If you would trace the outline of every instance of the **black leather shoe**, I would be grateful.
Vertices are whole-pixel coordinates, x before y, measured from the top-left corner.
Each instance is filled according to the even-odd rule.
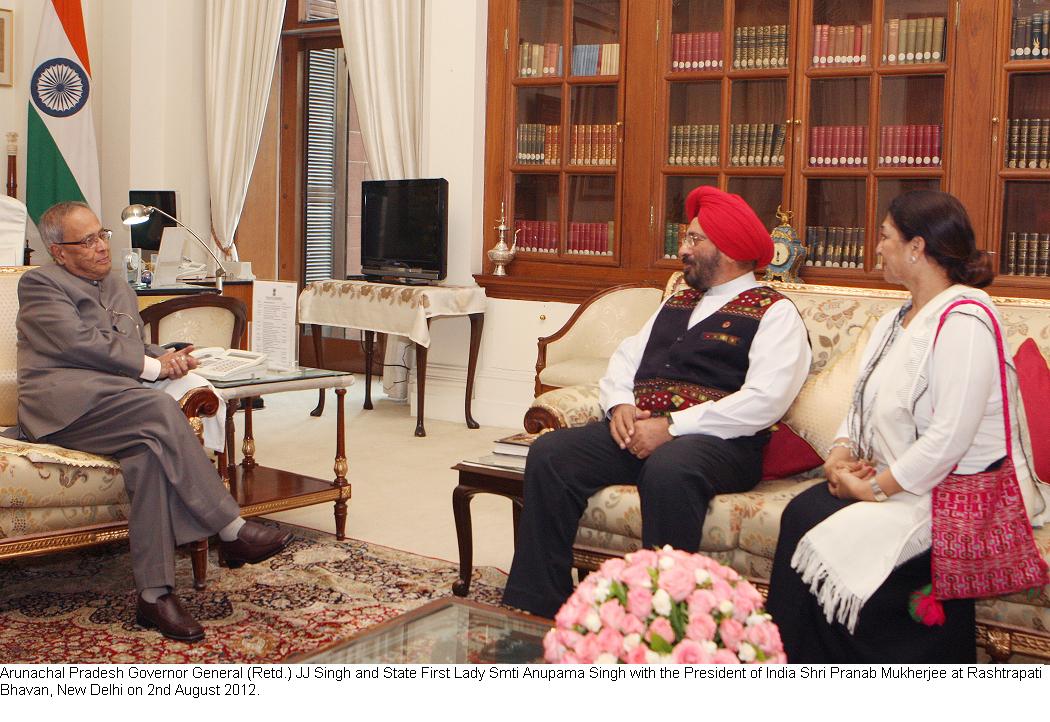
[[[139,596],[137,605],[136,620],[138,624],[146,628],[155,628],[166,637],[183,642],[196,642],[202,640],[205,635],[203,628],[189,613],[184,610],[175,594],[169,593],[162,596],[154,603],[148,603]]]
[[[241,528],[235,541],[219,541],[219,562],[231,568],[237,568],[245,564],[254,564],[267,560],[285,548],[293,540],[293,534],[249,520]]]

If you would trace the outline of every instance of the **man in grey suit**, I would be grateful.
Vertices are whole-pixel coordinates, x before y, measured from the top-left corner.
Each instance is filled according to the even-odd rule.
[[[112,235],[85,204],[65,201],[45,211],[37,227],[55,263],[26,272],[19,283],[18,348],[19,428],[28,439],[118,458],[131,501],[129,528],[133,573],[138,592],[137,619],[142,626],[155,627],[167,637],[190,643],[204,638],[203,628],[180,604],[174,590],[174,546],[220,534],[220,557],[232,566],[262,561],[276,554],[291,541],[291,534],[240,518],[238,503],[230,496],[174,399],[142,382],[180,378],[197,366],[189,348],[175,351],[143,343],[136,297],[124,278],[113,270],[108,241]]]

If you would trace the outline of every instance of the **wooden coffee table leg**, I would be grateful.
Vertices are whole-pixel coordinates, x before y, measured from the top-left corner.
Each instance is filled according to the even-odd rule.
[[[240,399],[228,401],[226,405],[226,419],[225,432],[226,436],[224,457],[226,466],[221,473],[231,492],[236,499],[236,481],[237,477],[236,466],[235,437],[235,412],[240,404]]]
[[[476,429],[480,426],[471,415],[471,406],[475,375],[484,321],[484,313],[469,314],[471,329],[465,397],[465,419],[467,427],[471,429]]]
[[[340,497],[335,503],[335,516],[336,536],[338,540],[344,540],[347,515],[347,501],[350,497],[350,485],[346,478],[348,467],[345,450],[345,417],[344,413],[346,389],[342,388],[335,389],[337,408],[336,453],[334,466],[335,478],[332,484],[340,489]]]
[[[248,397],[244,407],[244,434],[242,442],[242,449],[243,457],[241,465],[244,469],[249,470],[255,468],[257,465],[254,458],[255,448],[252,423],[252,398]]]
[[[477,488],[461,484],[453,490],[452,503],[459,551],[460,567],[459,579],[452,585],[452,590],[455,595],[463,597],[467,596],[471,582],[472,564],[472,525],[470,511],[470,502],[473,496],[480,492]]]

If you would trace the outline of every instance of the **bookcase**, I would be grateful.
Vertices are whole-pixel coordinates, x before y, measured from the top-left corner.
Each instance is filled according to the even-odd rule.
[[[713,185],[744,196],[771,230],[778,205],[792,213],[791,223],[811,248],[802,276],[809,282],[885,287],[875,249],[879,225],[893,196],[917,188],[944,189],[959,196],[972,216],[981,248],[991,254],[1000,273],[992,292],[1050,298],[1050,0],[490,0],[484,246],[494,246],[501,211],[516,234],[519,252],[506,277],[476,276],[491,296],[579,301],[600,287],[645,280],[659,281],[680,265],[675,257],[685,225],[684,198],[697,185]]]

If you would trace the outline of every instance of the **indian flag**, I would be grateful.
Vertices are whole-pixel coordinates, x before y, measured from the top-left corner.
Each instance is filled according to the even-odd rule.
[[[98,214],[101,209],[100,187],[97,148],[90,99],[92,89],[90,67],[80,0],[48,0],[45,7],[30,78],[28,125],[26,201],[30,216],[36,223],[47,208],[60,201],[77,200],[85,202]]]

